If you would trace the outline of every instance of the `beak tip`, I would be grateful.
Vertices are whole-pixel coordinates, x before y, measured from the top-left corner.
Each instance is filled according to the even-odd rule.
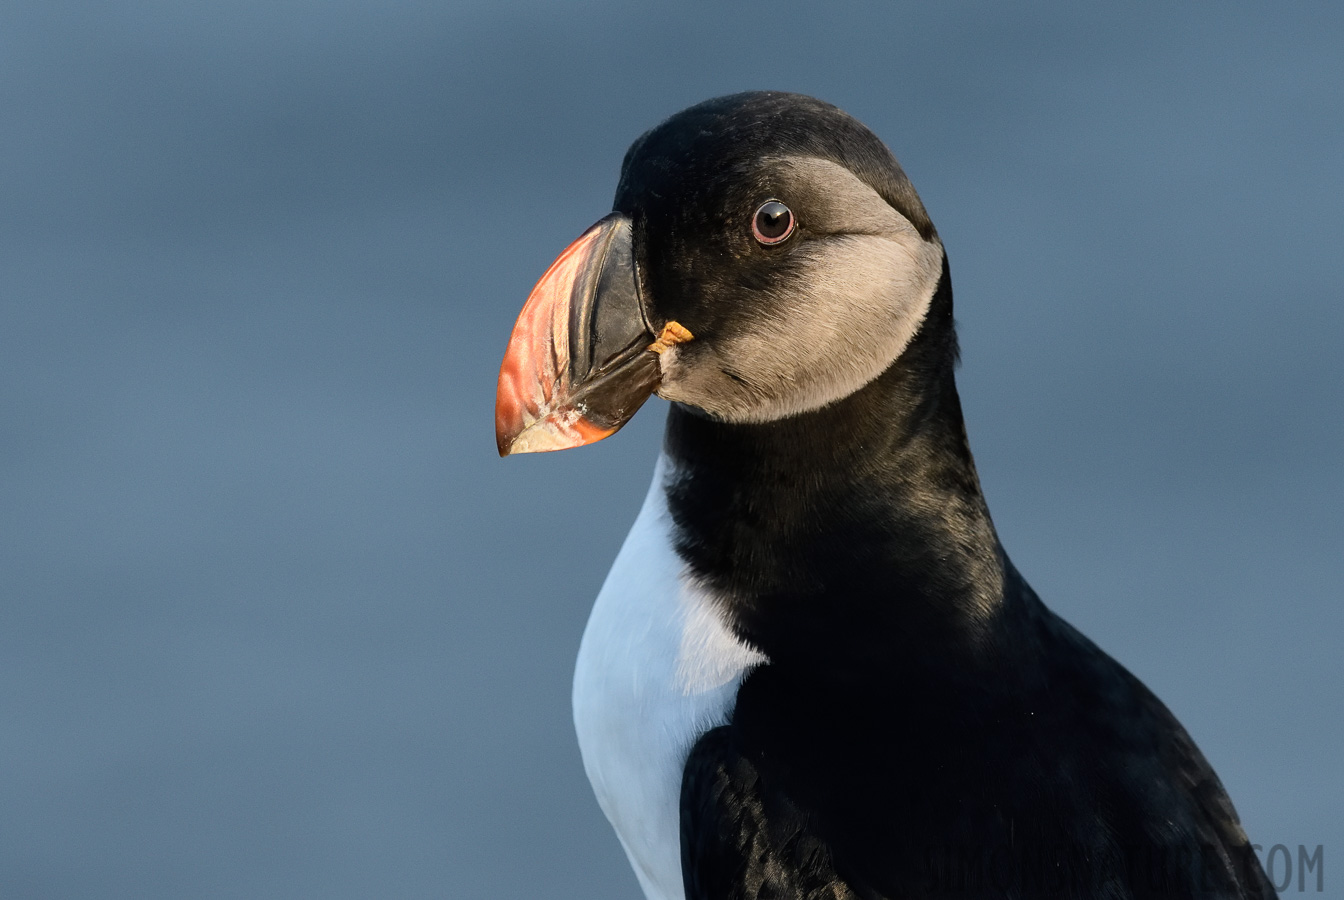
[[[524,430],[520,423],[515,424],[508,421],[508,416],[502,414],[502,410],[497,407],[495,426],[496,447],[500,458],[509,456],[520,434]]]

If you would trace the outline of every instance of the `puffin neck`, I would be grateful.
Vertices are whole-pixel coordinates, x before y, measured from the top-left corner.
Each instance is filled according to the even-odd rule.
[[[762,425],[716,422],[674,404],[669,415],[664,449],[673,466],[665,488],[679,552],[690,573],[722,600],[723,611],[740,637],[775,659],[825,657],[844,669],[887,666],[903,642],[983,655],[983,644],[1001,630],[1008,565],[990,520],[968,446],[953,374],[957,355],[947,266],[919,333],[887,371],[859,391],[822,409]]]

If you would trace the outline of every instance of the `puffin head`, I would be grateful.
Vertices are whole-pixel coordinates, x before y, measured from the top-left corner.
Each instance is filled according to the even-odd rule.
[[[622,427],[652,392],[710,418],[731,423],[768,422],[821,408],[855,392],[890,367],[920,329],[944,270],[943,247],[918,196],[892,154],[865,126],[832,105],[802,95],[756,91],[710,100],[680,112],[637,139],[625,156],[613,210],[566,249],[536,285],[516,323],[501,367],[496,406],[496,434],[500,455],[561,449],[600,440]]]

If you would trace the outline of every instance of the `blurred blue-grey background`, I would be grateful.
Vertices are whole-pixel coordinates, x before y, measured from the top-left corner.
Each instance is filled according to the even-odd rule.
[[[1149,683],[1186,724],[1224,779],[1255,842],[1344,851],[1344,352],[1344,5],[1128,4],[634,4],[236,0],[209,4],[11,0],[0,7],[0,898],[632,898],[638,888],[586,785],[569,720],[569,675],[588,607],[644,494],[666,410],[655,401],[618,437],[580,452],[497,460],[492,439],[493,381],[510,326],[529,288],[559,250],[608,209],[623,151],[644,128],[705,97],[762,86],[812,93],[850,110],[890,143],[912,177],[950,250],[965,359],[960,380],[972,442],[1003,541],[1043,597]]]

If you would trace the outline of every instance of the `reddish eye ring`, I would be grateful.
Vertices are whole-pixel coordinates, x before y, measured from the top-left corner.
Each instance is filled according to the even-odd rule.
[[[790,209],[780,201],[772,199],[762,204],[756,211],[752,219],[752,229],[755,240],[764,245],[778,244],[788,238],[795,231],[796,221]]]

